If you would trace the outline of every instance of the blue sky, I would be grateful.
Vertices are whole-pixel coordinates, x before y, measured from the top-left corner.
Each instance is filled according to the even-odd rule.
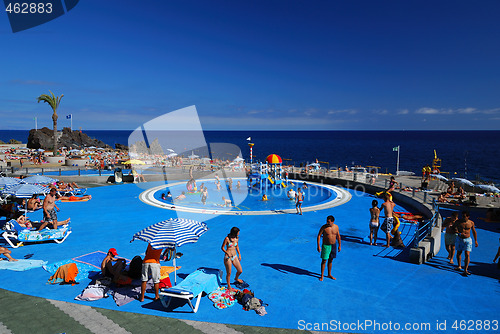
[[[83,0],[70,12],[50,22],[22,32],[12,34],[6,13],[0,13],[1,62],[0,79],[0,114],[3,120],[0,129],[26,129],[34,127],[33,117],[38,116],[38,125],[52,127],[50,107],[46,104],[36,103],[36,97],[51,90],[57,95],[65,94],[59,109],[59,127],[69,125],[66,115],[72,113],[74,128],[93,129],[134,129],[143,123],[171,111],[195,104],[204,130],[210,130],[404,130],[425,130],[500,129],[500,1],[298,1],[288,0],[242,1]]]

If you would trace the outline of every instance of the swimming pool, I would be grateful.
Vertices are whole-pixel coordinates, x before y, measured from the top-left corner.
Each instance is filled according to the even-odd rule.
[[[288,198],[288,192],[291,188],[295,191],[303,187],[304,183],[293,180],[285,187],[269,187],[267,191],[248,187],[246,178],[234,178],[230,191],[228,183],[223,183],[218,190],[214,179],[205,179],[197,180],[197,190],[207,186],[208,192],[206,203],[202,203],[202,195],[198,190],[189,192],[185,181],[171,184],[167,186],[163,185],[148,189],[140,195],[140,199],[147,204],[166,209],[189,212],[227,214],[255,214],[288,213],[295,212],[295,200]],[[344,189],[324,184],[306,183],[307,188],[303,189],[304,195],[303,211],[311,211],[341,205],[348,202],[351,198],[351,194]],[[170,191],[173,199],[162,200],[162,194],[166,195]],[[231,200],[233,206],[225,206],[223,198]],[[176,199],[183,191],[185,195],[185,199]],[[265,192],[268,200],[261,199]]]

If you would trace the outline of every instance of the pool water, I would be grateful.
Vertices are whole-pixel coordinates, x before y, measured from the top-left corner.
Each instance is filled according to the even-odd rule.
[[[287,194],[290,189],[294,189],[296,192],[299,187],[297,182],[291,184],[286,187],[270,187],[266,190],[262,190],[255,188],[249,188],[245,179],[234,179],[231,191],[222,179],[220,191],[217,188],[214,180],[197,180],[198,190],[202,185],[208,188],[208,196],[205,205],[201,202],[201,195],[200,191],[192,192],[187,191],[186,183],[172,185],[155,192],[154,197],[155,199],[166,203],[190,208],[203,209],[231,210],[252,211],[282,210],[295,208],[295,200],[288,198]],[[304,201],[303,206],[310,206],[325,203],[336,198],[337,194],[334,190],[314,184],[308,184],[308,188],[302,190],[304,194]],[[173,200],[161,200],[162,194],[167,194],[168,190],[172,193]],[[230,207],[223,206],[223,198],[231,200],[234,206]],[[185,192],[186,198],[181,200],[174,199],[183,192]],[[267,201],[262,200],[263,193],[267,193]],[[236,187],[237,181],[240,181],[241,187]]]

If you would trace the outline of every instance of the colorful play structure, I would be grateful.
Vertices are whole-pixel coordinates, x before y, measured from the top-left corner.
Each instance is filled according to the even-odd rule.
[[[283,172],[282,162],[282,158],[275,154],[271,154],[266,158],[265,163],[258,163],[252,165],[252,173],[248,177],[248,183],[251,189],[259,189],[262,193],[267,194],[267,190],[272,188],[285,187],[288,185],[288,173]]]

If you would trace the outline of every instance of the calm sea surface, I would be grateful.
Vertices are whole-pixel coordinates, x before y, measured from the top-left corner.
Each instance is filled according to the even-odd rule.
[[[393,147],[400,146],[400,170],[412,171],[419,175],[423,165],[432,163],[435,149],[442,162],[441,171],[450,172],[451,176],[464,177],[473,180],[478,178],[500,184],[500,131],[205,131],[204,135],[207,143],[231,143],[240,147],[244,158],[250,157],[247,138],[251,137],[254,144],[253,151],[255,159],[262,160],[271,153],[275,153],[297,165],[317,160],[330,162],[330,167],[358,165],[382,167],[381,171],[395,173],[398,153],[393,151]],[[117,143],[127,145],[130,131],[89,131],[85,133],[112,146]],[[11,139],[27,142],[28,131],[20,130],[0,130],[0,140],[6,142]]]

